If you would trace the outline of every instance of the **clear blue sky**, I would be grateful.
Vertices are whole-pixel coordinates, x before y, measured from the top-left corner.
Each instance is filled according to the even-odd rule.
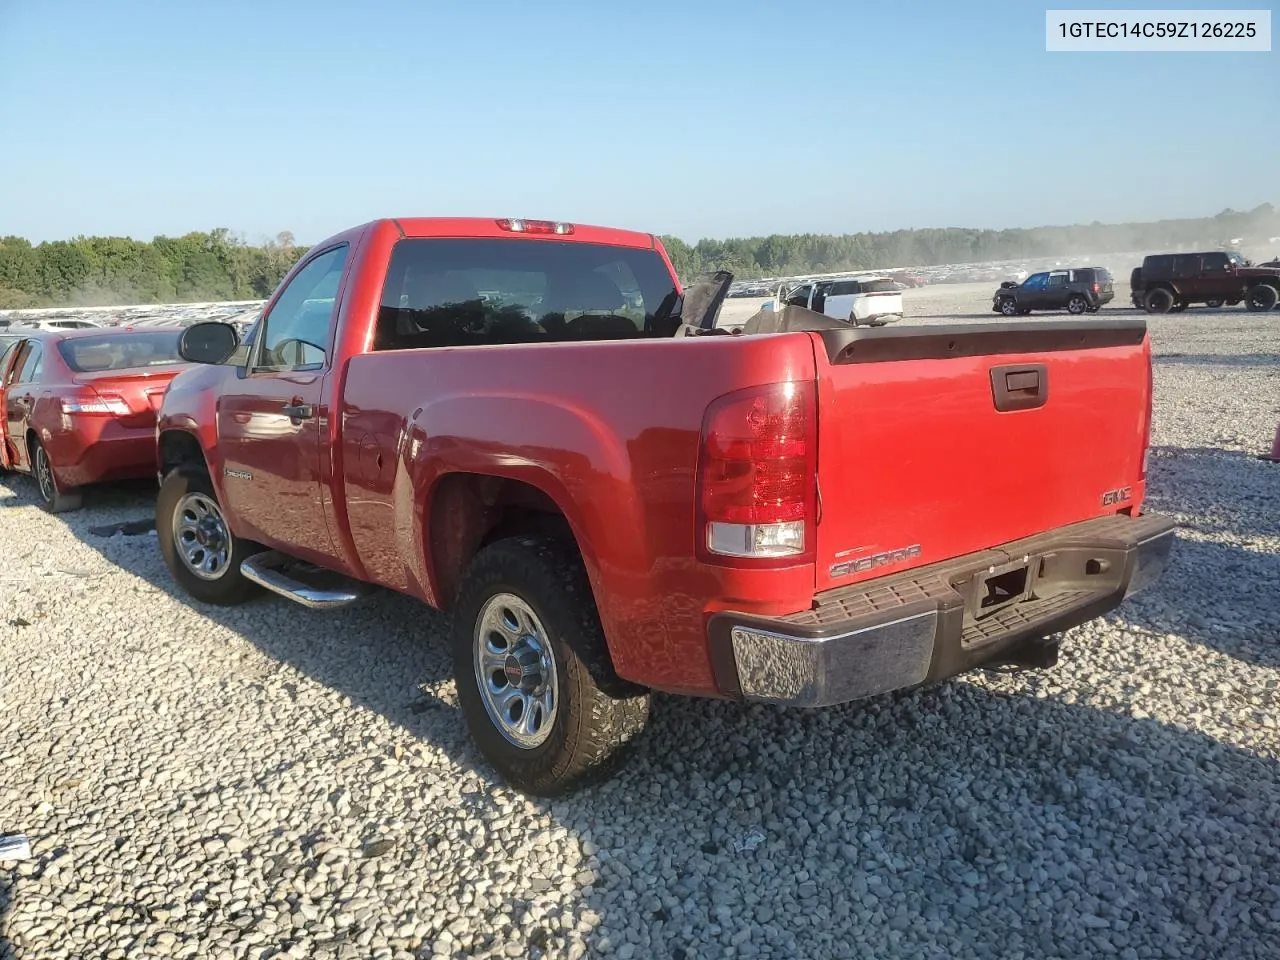
[[[1044,4],[911,2],[892,4],[694,0],[604,4],[570,0],[209,0],[0,0],[0,231],[42,240],[90,233],[150,237],[224,225],[254,242],[289,228],[304,244],[376,216],[450,214],[549,217],[645,229],[690,238],[779,232],[848,232],[926,226],[1008,226],[1206,215],[1280,200],[1280,54],[1051,54],[1044,51]]]

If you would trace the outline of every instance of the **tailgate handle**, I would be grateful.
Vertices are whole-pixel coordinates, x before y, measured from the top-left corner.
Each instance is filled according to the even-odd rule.
[[[1006,365],[991,368],[990,373],[995,408],[999,411],[1008,412],[1038,408],[1045,404],[1048,395],[1047,368],[1045,364],[1028,365]]]

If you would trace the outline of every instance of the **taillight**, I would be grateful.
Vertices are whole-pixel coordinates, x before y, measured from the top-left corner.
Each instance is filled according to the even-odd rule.
[[[124,399],[118,396],[90,392],[61,400],[62,413],[68,415],[95,415],[128,416],[131,411]]]
[[[1095,281],[1092,285],[1092,291],[1096,296],[1100,291],[1100,286],[1099,282]]]
[[[713,401],[704,416],[699,463],[699,539],[707,554],[743,558],[797,558],[812,552],[816,517],[816,416],[814,383],[806,381],[770,384],[730,393]]]
[[[509,231],[522,233],[568,235],[574,232],[573,224],[551,221],[510,218],[496,220],[500,228]]]

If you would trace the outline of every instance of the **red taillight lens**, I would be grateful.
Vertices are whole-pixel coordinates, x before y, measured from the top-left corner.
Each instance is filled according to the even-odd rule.
[[[811,550],[816,512],[816,417],[814,384],[810,382],[787,382],[756,387],[722,396],[709,405],[703,424],[699,477],[702,541],[711,553],[748,557],[793,557]]]
[[[573,224],[558,222],[512,218],[496,220],[500,228],[508,231],[522,233],[568,235],[574,232]]]
[[[1092,286],[1092,291],[1095,295],[1099,293],[1100,289],[1100,284],[1095,281]]]

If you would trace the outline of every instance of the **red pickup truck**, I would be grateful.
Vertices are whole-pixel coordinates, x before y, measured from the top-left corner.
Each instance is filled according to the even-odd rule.
[[[316,608],[352,603],[375,585],[410,594],[449,614],[459,699],[477,746],[504,777],[527,793],[556,794],[612,771],[648,718],[650,691],[820,707],[921,685],[989,664],[1052,665],[1063,630],[1103,614],[1162,574],[1173,540],[1172,522],[1142,513],[1152,402],[1150,348],[1143,317],[861,329],[796,308],[757,317],[734,335],[713,324],[728,283],[723,275],[681,291],[663,247],[651,234],[541,221],[478,219],[387,219],[357,227],[313,247],[284,280],[243,342],[220,322],[191,325],[182,337],[182,357],[200,364],[172,381],[159,416],[158,542],[173,576],[199,601],[231,605],[264,588]]]

